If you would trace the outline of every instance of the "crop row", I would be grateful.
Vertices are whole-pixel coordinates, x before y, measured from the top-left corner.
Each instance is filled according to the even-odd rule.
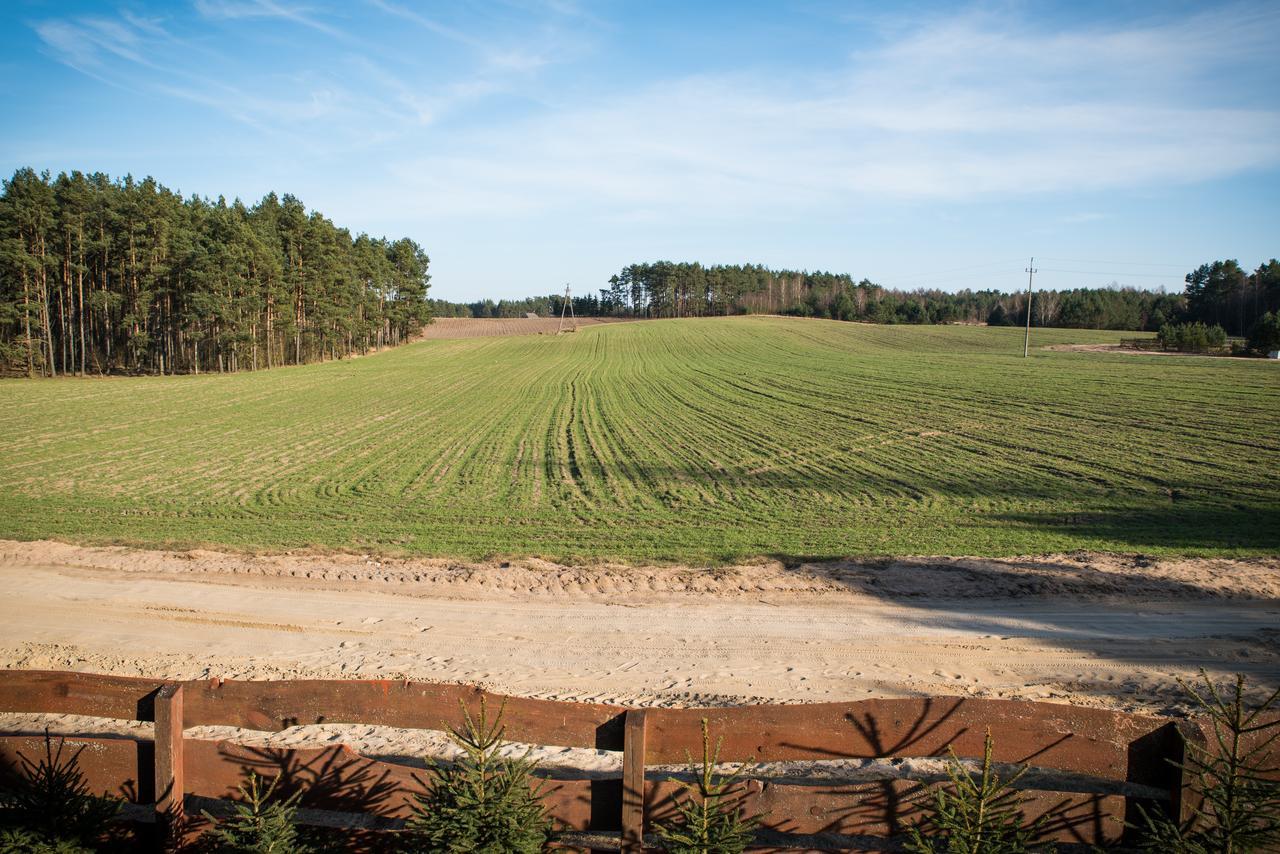
[[[1027,553],[1080,547],[1206,553],[1273,553],[1280,541],[1275,471],[1280,471],[1280,380],[1272,365],[1224,360],[1034,351],[1021,359],[1021,330],[959,327],[891,327],[779,318],[729,318],[600,325],[570,335],[426,341],[370,357],[251,374],[0,382],[0,536],[250,546],[376,548],[455,556],[535,554],[558,558],[713,561],[757,555],[822,556],[875,553]],[[1113,341],[1117,335],[1077,330],[1036,330],[1037,343]]]

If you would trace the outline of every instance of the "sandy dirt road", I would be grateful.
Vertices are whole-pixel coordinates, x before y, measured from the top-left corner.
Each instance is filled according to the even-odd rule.
[[[357,556],[282,556],[259,558],[205,552],[173,553],[0,542],[0,666],[78,670],[177,678],[391,677],[479,683],[496,690],[535,697],[673,705],[774,701],[804,702],[934,694],[1045,699],[1125,709],[1173,711],[1182,699],[1175,680],[1205,668],[1215,677],[1243,671],[1260,687],[1280,685],[1280,560],[1151,562],[1138,558],[1080,555],[1009,560],[931,559],[789,568],[774,564],[710,570],[605,567],[571,568],[531,561],[512,565],[464,565],[438,561],[383,562]]]

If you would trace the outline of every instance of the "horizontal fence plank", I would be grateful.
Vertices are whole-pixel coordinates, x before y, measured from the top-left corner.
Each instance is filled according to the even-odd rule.
[[[262,747],[204,739],[185,739],[186,791],[195,796],[224,799],[238,797],[238,791],[251,772],[265,778],[278,778],[279,793],[285,796],[301,790],[300,806],[314,809],[366,813],[389,818],[410,818],[415,794],[424,792],[428,774],[422,769],[366,758],[343,746],[290,749]],[[540,780],[544,806],[560,826],[573,830],[616,829],[620,798],[620,782],[585,780]],[[606,820],[610,812],[614,815],[611,823]]]
[[[307,749],[264,748],[204,739],[185,739],[186,794],[204,798],[234,799],[250,771],[266,778],[280,777],[280,794],[304,791],[300,804],[306,808],[404,819],[410,817],[414,794],[422,791],[423,770],[365,758],[342,746]],[[918,784],[899,780],[851,785],[819,787],[750,782],[747,811],[765,813],[762,827],[776,832],[803,835],[830,833],[857,836],[883,836],[898,832],[921,816],[912,795]],[[1101,844],[1115,841],[1123,830],[1124,798],[1032,791],[1023,793],[1029,818],[1049,814],[1043,839]],[[79,751],[79,763],[92,792],[105,791],[138,802],[139,779],[149,792],[152,759],[148,744],[122,739],[68,739],[64,750]],[[568,830],[610,832],[620,829],[621,782],[617,780],[542,780],[544,803],[558,826]],[[646,828],[673,815],[671,796],[679,789],[673,782],[651,780],[646,783]],[[36,737],[0,737],[0,762],[17,764],[19,751],[34,762],[44,756],[44,739]]]
[[[944,755],[948,744],[963,756],[979,756],[986,726],[996,725],[996,761],[1021,762],[1123,780],[1128,746],[1166,723],[1161,719],[1066,705],[957,698],[933,698],[829,704],[760,706],[701,709],[652,709],[647,764],[679,762],[700,753],[699,719],[707,716],[715,736],[724,735],[724,761],[929,756]],[[623,707],[505,697],[462,685],[376,680],[309,680],[262,682],[213,680],[186,682],[185,726],[224,725],[271,731],[301,724],[350,723],[433,729],[461,725],[460,702],[475,711],[482,696],[493,710],[505,703],[506,738],[530,743],[621,750]],[[127,719],[153,720],[153,698],[162,681],[92,674],[0,670],[0,711],[65,713]]]
[[[52,749],[64,762],[74,757],[90,792],[95,795],[105,794],[139,804],[151,804],[154,800],[154,755],[152,742],[141,742],[128,739],[77,737],[62,737],[54,735],[51,739]],[[0,774],[22,773],[27,766],[22,759],[37,764],[46,758],[46,742],[44,736],[0,736]]]
[[[706,717],[713,742],[723,739],[719,758],[722,762],[945,756],[949,747],[962,757],[980,759],[988,726],[994,734],[993,759],[998,762],[1023,763],[1121,781],[1129,779],[1131,745],[1168,725],[1165,719],[1055,704],[944,697],[804,705],[768,705],[701,709],[650,709],[646,763],[651,764],[680,763],[702,754],[700,720]]]
[[[472,686],[387,680],[302,680],[271,682],[218,680],[186,682],[186,726],[222,725],[272,731],[298,725],[326,723],[350,723],[436,730],[463,725],[462,704],[475,714],[483,696],[491,717],[505,704],[504,722],[506,739],[529,743],[614,750],[622,750],[622,707],[532,699],[491,694]]]
[[[646,710],[645,765],[680,764],[701,754],[700,718],[708,718],[712,740],[723,738],[720,760],[727,762],[946,756],[948,746],[965,758],[979,758],[988,726],[995,735],[994,760],[1177,792],[1182,781],[1166,760],[1178,754],[1188,731],[1202,744],[1213,740],[1204,719],[1176,724],[1169,719],[1053,704],[957,698],[929,698],[806,705]],[[462,724],[462,706],[476,713],[483,698],[492,715],[505,703],[506,738],[525,743],[622,750],[624,707],[502,697],[471,686],[379,680],[305,680],[293,682],[198,681],[167,683],[160,680],[76,673],[0,670],[0,711],[83,715],[130,720],[155,720],[155,694],[165,683],[183,686],[183,726],[221,725],[273,731],[300,724],[347,723],[437,730]],[[365,758],[344,747],[281,749],[186,738],[187,794],[232,798],[248,770],[281,778],[285,789],[303,788],[310,807],[404,819],[423,771]],[[830,784],[753,781],[751,798],[772,816],[766,826],[800,836],[830,833],[862,837],[890,833],[910,816],[904,795],[917,784],[906,781],[851,783],[832,780]],[[84,749],[78,758],[92,788],[145,804],[154,800],[154,744],[149,741],[76,737],[67,739],[67,749]],[[1127,805],[1132,819],[1135,801],[1080,788],[1077,793],[1030,791],[1029,812],[1053,811],[1052,840],[1096,843],[1115,841]],[[619,831],[623,786],[619,779],[544,781],[547,804],[561,826],[581,831]],[[18,752],[37,762],[44,754],[44,739],[29,736],[0,738],[0,765],[16,765]],[[644,789],[648,821],[661,816],[671,783],[650,778]]]
[[[28,670],[0,670],[0,712],[17,712],[73,714],[116,719],[150,721],[154,719],[153,697],[166,682],[159,680],[86,673]]]
[[[1240,749],[1242,753],[1256,750],[1274,736],[1280,724],[1280,709],[1258,715],[1249,726],[1255,729],[1242,735],[1240,739]],[[1212,748],[1216,751],[1217,741],[1212,720],[1204,716],[1184,724],[1184,732],[1198,734],[1193,743],[1202,750]],[[1263,770],[1260,776],[1265,779],[1280,781],[1280,740],[1276,740],[1265,757],[1261,757]],[[1224,736],[1227,734],[1224,726]]]
[[[185,726],[220,725],[275,731],[298,725],[324,723],[350,723],[436,730],[463,724],[462,705],[477,713],[482,696],[492,714],[505,705],[504,724],[508,740],[560,746],[622,750],[622,707],[512,697],[486,692],[473,686],[393,680],[307,680],[271,681],[198,680],[185,682]],[[148,721],[154,720],[154,696],[166,681],[95,674],[3,669],[0,673],[0,712],[38,712]]]
[[[927,793],[933,789],[905,779],[818,788],[749,782],[743,804],[748,814],[760,814],[762,829],[783,833],[803,835],[837,834],[851,836],[889,836],[904,832],[906,828],[924,818]],[[1125,801],[1124,797],[1029,790],[1020,793],[1023,811],[1030,822],[1045,817],[1039,840],[1101,845],[1117,842],[1124,832]],[[646,794],[650,822],[668,820],[676,814],[671,796],[680,790],[674,783],[652,782]]]

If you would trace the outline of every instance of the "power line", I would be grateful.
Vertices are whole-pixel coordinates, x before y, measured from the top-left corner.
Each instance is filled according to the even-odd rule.
[[[1172,277],[1182,278],[1172,273],[1163,274],[1141,273],[1131,273],[1127,272],[1118,274],[1107,271],[1090,271],[1067,269],[1044,268],[1044,272],[1068,273],[1101,276],[1117,276],[1130,277],[1159,278],[1168,279]]]
[[[1029,344],[1029,335],[1031,320],[1032,288],[1032,278],[1037,271],[1034,267],[1034,257],[1032,257],[1030,263],[1026,269],[1028,276],[1027,305],[1026,320],[1026,329],[1024,337],[1024,358],[1028,358]]]
[[[959,272],[963,272],[993,267],[1016,264],[1016,261],[996,261],[987,263],[921,273],[895,276],[894,278],[902,280],[909,279],[928,278],[936,276]]]
[[[936,288],[956,282],[967,282],[975,280],[992,280],[998,277],[1002,280],[1021,271],[1013,267],[1008,267],[977,274],[949,277],[942,280],[931,282],[914,279],[904,279],[896,278],[890,281],[878,280],[873,283],[881,286],[907,290],[914,288]]]
[[[996,261],[987,263],[901,276],[894,276],[887,281],[881,280],[875,282],[881,286],[905,290],[916,288],[928,288],[946,284],[1013,275],[1016,269],[1012,267],[1012,262]],[[1115,279],[1120,281],[1133,278],[1150,278],[1181,282],[1184,276],[1175,273],[1119,272],[1112,270],[1088,270],[1061,268],[1037,268],[1036,272],[1073,274]],[[1041,258],[1045,260],[1104,265],[1147,267],[1166,267],[1172,269],[1190,269],[1195,265],[1160,264],[1140,262],[1117,262],[1083,259]],[[944,281],[932,282],[925,280],[943,277]],[[966,273],[955,277],[953,273]]]
[[[881,280],[879,284],[892,287],[929,287],[932,283],[924,280],[944,277],[946,281],[967,281],[1014,273],[1016,268],[1004,267],[1011,262],[1000,261],[945,270],[901,276],[893,276],[888,282]],[[1124,279],[1129,278],[1151,278],[1182,281],[1183,276],[1173,272],[1161,273],[1102,270],[1087,270],[1060,268],[1038,268],[1037,272],[1063,273]],[[1188,265],[1158,264],[1148,264],[1136,262],[1111,262],[1082,259],[1064,259],[1042,258],[1042,260],[1054,260],[1081,263],[1157,267],[1167,267],[1171,269],[1189,269]],[[963,276],[953,276],[949,273],[968,272]],[[983,270],[977,273],[967,271]]]
[[[959,275],[941,272],[929,274],[918,274],[910,276],[892,276],[888,281],[893,283],[894,287],[908,283],[912,286],[931,286],[930,279],[944,282],[967,281],[1009,275],[1022,271],[1018,267],[1014,266],[1016,262],[999,262],[994,265],[983,265],[988,268],[977,272],[972,272],[977,267],[962,268]],[[885,280],[878,280],[877,284],[886,284]]]
[[[570,285],[566,283],[564,300],[560,317],[560,322],[557,329],[557,337],[563,331],[566,312],[569,314],[572,326],[571,331],[577,331],[576,318],[572,304]]]
[[[1094,259],[1058,258],[1042,257],[1042,260],[1071,263],[1095,264],[1111,266],[1165,267],[1179,269],[1195,268],[1197,264],[1177,264],[1142,262],[1131,262]]]

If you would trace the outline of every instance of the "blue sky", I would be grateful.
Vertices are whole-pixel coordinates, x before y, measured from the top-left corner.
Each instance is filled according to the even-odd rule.
[[[8,175],[19,166],[153,176],[183,193],[256,199],[268,191],[291,192],[351,230],[415,238],[432,256],[433,296],[456,300],[597,289],[626,262],[665,259],[842,271],[897,287],[1023,287],[1027,256],[1035,254],[1044,287],[1120,284],[1180,289],[1182,275],[1199,262],[1233,256],[1250,268],[1280,252],[1280,4],[1082,3],[689,3],[520,0],[482,4],[377,0],[174,0],[170,2],[9,2],[0,7],[0,168]]]

